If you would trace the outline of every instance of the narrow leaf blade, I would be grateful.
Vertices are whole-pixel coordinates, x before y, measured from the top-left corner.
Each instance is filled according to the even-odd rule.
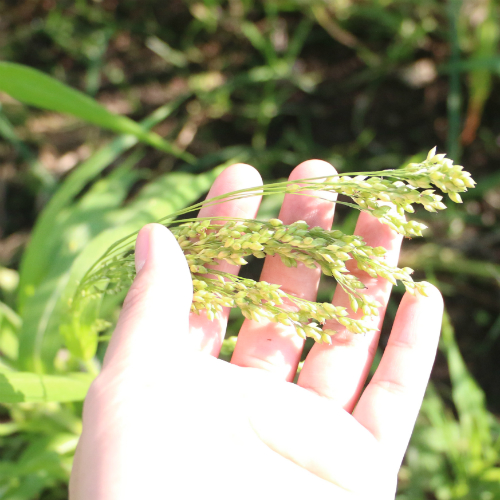
[[[0,62],[0,89],[21,102],[41,108],[75,116],[87,122],[119,133],[132,135],[144,142],[158,149],[183,159],[189,163],[195,161],[192,156],[183,152],[173,145],[156,134],[146,130],[139,124],[124,116],[117,115],[109,111],[92,98],[78,91],[35,69],[19,64],[8,62]]]
[[[45,375],[43,376],[28,372],[14,372],[8,372],[0,373],[0,403],[39,402],[62,402],[79,401],[83,400],[93,379],[91,375],[84,373],[74,373],[63,376],[51,375]]]

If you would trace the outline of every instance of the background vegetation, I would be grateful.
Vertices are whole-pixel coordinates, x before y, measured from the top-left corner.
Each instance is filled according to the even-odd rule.
[[[313,157],[331,161],[341,172],[399,167],[412,158],[422,158],[433,145],[467,167],[478,183],[461,204],[439,214],[416,213],[430,228],[422,241],[405,241],[402,262],[419,270],[417,277],[435,281],[445,295],[447,309],[440,352],[423,408],[400,477],[399,500],[500,499],[500,310],[499,306],[500,174],[496,169],[500,158],[499,0],[243,0],[97,1],[5,0],[0,5],[0,60],[31,66],[96,100],[87,102],[37,75],[0,62],[0,157],[0,402],[0,499],[65,499],[72,457],[81,427],[81,401],[105,348],[105,331],[96,358],[84,362],[69,354],[59,330],[74,282],[112,241],[204,196],[220,165],[241,161],[253,164],[268,182],[285,177],[296,164]],[[340,208],[336,225],[347,231],[353,229],[356,215]],[[382,347],[395,312],[402,290],[396,290],[387,318]],[[104,302],[104,315],[115,319],[120,296]],[[92,108],[95,102],[112,112],[127,116],[143,127]],[[280,201],[269,199],[263,208],[267,216],[275,211]],[[227,340],[222,355],[229,357],[235,338]],[[229,334],[235,336],[240,319],[235,315]],[[328,282],[320,290],[325,299],[333,293]]]

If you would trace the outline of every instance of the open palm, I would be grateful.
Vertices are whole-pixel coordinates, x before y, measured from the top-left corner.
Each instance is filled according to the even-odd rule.
[[[394,499],[397,474],[419,410],[436,351],[442,314],[442,302],[439,292],[429,285],[426,297],[405,295],[399,308],[390,339],[375,375],[363,391],[378,342],[378,337],[391,287],[386,280],[373,278],[351,268],[366,286],[365,292],[382,303],[379,316],[373,318],[374,334],[357,336],[345,331],[340,325],[327,325],[339,331],[331,345],[316,344],[307,356],[296,385],[293,381],[304,345],[292,328],[276,323],[244,322],[230,364],[217,359],[225,332],[228,314],[227,309],[214,320],[189,314],[192,292],[187,264],[171,233],[159,225],[148,225],[140,232],[136,247],[136,263],[140,271],[130,291],[108,349],[102,371],[94,383],[85,402],[83,434],[78,447],[71,480],[70,495],[71,500],[147,498],[275,498]],[[280,284],[286,292],[314,301],[320,278],[319,270],[302,267],[286,268],[278,258],[267,257],[261,279]],[[279,217],[285,224],[304,219],[309,225],[331,228],[335,201],[287,194]],[[396,265],[402,238],[367,214],[361,214],[355,231],[371,246],[385,246],[387,262]],[[234,165],[223,172],[213,185],[208,197],[260,184],[260,175],[248,165]],[[254,196],[205,208],[200,216],[254,218],[261,200]],[[333,175],[333,166],[313,159],[298,166],[289,178],[296,179]],[[348,307],[348,298],[339,286],[332,303]],[[237,274],[238,268],[222,263],[223,270]]]

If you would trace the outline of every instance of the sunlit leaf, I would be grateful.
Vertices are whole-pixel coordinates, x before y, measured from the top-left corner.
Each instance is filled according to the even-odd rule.
[[[22,314],[25,304],[26,298],[33,295],[46,274],[53,255],[52,248],[60,245],[62,236],[61,227],[54,223],[55,220],[64,209],[68,207],[85,186],[95,178],[107,167],[124,153],[137,144],[137,138],[130,135],[125,135],[115,139],[109,144],[101,148],[69,174],[58,189],[40,215],[31,236],[29,244],[23,255],[21,263],[19,291],[18,298],[18,309]],[[185,95],[175,101],[157,109],[140,124],[146,131],[166,118],[185,100]]]
[[[24,103],[45,109],[75,116],[87,122],[119,133],[132,135],[141,141],[167,153],[181,158],[190,163],[194,161],[194,157],[180,150],[175,146],[154,133],[146,130],[142,126],[126,117],[112,113],[102,106],[95,100],[84,94],[35,69],[15,63],[5,62],[0,62],[0,90],[8,94],[12,97]]]
[[[83,373],[71,373],[64,376],[48,375],[43,376],[27,372],[17,372],[13,371],[0,373],[0,403],[39,402],[61,402],[78,401],[83,400],[93,379],[91,375]]]

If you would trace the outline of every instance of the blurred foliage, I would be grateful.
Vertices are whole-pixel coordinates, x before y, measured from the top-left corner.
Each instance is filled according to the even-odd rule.
[[[458,348],[449,316],[445,314],[442,331],[441,350],[445,355],[448,362],[451,385],[449,397],[452,408],[448,407],[438,394],[434,385],[429,386],[426,396],[406,458],[406,463],[400,473],[400,489],[402,493],[397,497],[403,499],[426,498],[425,494],[433,494],[440,499],[495,499],[500,497],[500,422],[489,413],[486,407],[484,394],[468,371]]]
[[[0,498],[59,500],[67,497],[66,485],[80,428],[82,385],[98,372],[108,333],[104,331],[96,359],[85,364],[69,355],[58,329],[74,281],[111,241],[203,196],[215,176],[214,167],[243,160],[257,167],[267,182],[284,177],[301,161],[315,157],[330,161],[341,171],[395,168],[414,156],[420,157],[432,146],[465,164],[479,184],[459,206],[428,219],[425,212],[416,215],[431,227],[423,242],[406,241],[402,260],[437,280],[445,296],[448,313],[433,378],[400,477],[399,498],[407,500],[434,499],[499,498],[500,471],[500,378],[499,247],[500,175],[494,167],[500,158],[499,70],[499,0],[274,0],[172,0],[168,2],[118,0],[4,0],[0,5],[0,59],[29,66],[95,99],[94,105],[125,116],[161,137],[141,145],[133,135],[117,136],[88,122],[88,115],[61,108],[64,95],[47,90],[53,105],[24,99],[45,109],[36,109],[0,92],[0,394],[4,403],[0,408]],[[232,314],[233,321],[221,356],[230,359],[240,318]],[[345,231],[354,229],[355,215],[340,207],[335,224]],[[113,323],[122,297],[116,296],[102,303],[103,314]],[[262,209],[268,216],[276,212],[280,200],[267,199]],[[319,291],[323,301],[332,296],[331,283],[325,280]],[[390,302],[387,326],[395,313],[396,302]],[[0,64],[0,82],[8,65]]]

